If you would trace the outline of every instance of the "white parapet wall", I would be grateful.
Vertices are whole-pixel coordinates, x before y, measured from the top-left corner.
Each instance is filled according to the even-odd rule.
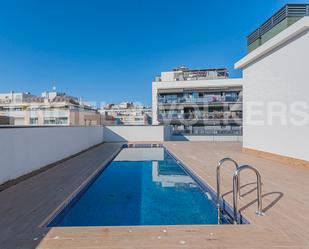
[[[149,126],[142,125],[136,126],[99,126],[63,127],[0,127],[0,153],[1,157],[0,164],[0,185],[7,181],[12,180],[48,165],[64,159],[100,143],[105,142],[160,142],[174,140],[179,140],[172,136],[172,127],[155,125]],[[211,141],[230,140],[241,140],[241,137],[219,137],[215,138],[202,136],[202,137],[193,136],[191,137],[184,137],[184,140],[205,140],[210,139]]]
[[[141,125],[139,126],[134,126],[125,125],[121,126],[104,126],[104,142],[136,142],[149,141],[160,142],[170,140],[172,130],[170,126],[156,126],[158,125],[150,126]]]
[[[68,157],[103,142],[103,126],[89,126],[85,127],[33,127],[9,128],[0,127],[0,153],[1,157],[0,162],[0,184],[10,180],[14,179],[50,164]]]
[[[302,160],[309,161],[309,78],[308,74],[309,56],[309,17],[304,17],[259,47],[235,64],[235,68],[239,69],[243,69],[244,81],[244,115],[243,138],[243,147],[261,152],[270,153]]]

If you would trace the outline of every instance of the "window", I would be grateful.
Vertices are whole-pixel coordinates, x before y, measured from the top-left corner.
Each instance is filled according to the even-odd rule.
[[[199,93],[197,92],[193,92],[192,94],[192,98],[195,99],[197,99],[199,97]]]
[[[47,125],[64,125],[68,124],[68,118],[66,117],[46,117],[48,118],[44,118],[44,124]]]
[[[30,125],[37,125],[38,123],[38,118],[36,117],[32,117],[32,119],[31,117],[29,121]]]

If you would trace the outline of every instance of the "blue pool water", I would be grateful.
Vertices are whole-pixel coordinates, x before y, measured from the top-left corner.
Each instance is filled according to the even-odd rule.
[[[216,205],[213,194],[202,189],[199,185],[186,171],[181,164],[174,159],[164,148],[124,148],[112,162],[98,175],[96,179],[50,222],[49,226],[110,226],[133,225],[158,225],[203,224],[218,224],[218,214]],[[220,224],[226,224],[230,221],[223,215],[220,216]]]

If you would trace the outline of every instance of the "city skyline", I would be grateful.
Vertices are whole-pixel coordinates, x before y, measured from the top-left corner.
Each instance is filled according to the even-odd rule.
[[[232,78],[241,76],[241,70],[233,70],[233,63],[246,54],[246,36],[256,28],[267,18],[284,4],[297,1],[263,1],[251,1],[249,5],[241,1],[213,3],[209,1],[196,1],[190,5],[178,0],[177,11],[174,11],[175,1],[165,2],[159,1],[153,2],[135,1],[128,3],[121,1],[110,2],[104,1],[93,1],[87,4],[80,1],[62,3],[55,1],[51,3],[35,1],[25,3],[21,1],[11,1],[7,3],[1,3],[0,18],[0,92],[18,92],[29,91],[34,94],[56,87],[58,91],[81,97],[91,102],[119,103],[123,101],[139,102],[149,106],[151,102],[151,83],[156,75],[163,71],[168,71],[177,66],[184,65],[193,68],[227,67]],[[218,18],[224,12],[225,18]],[[233,6],[233,12],[229,11]]]

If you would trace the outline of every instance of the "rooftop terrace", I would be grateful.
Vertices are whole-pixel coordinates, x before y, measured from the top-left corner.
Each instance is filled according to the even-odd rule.
[[[256,206],[256,195],[254,189],[254,176],[249,172],[244,172],[241,183],[243,196],[240,202],[241,211],[249,220],[251,224],[247,225],[203,225],[127,227],[80,227],[46,228],[44,223],[56,209],[78,190],[83,183],[100,169],[120,150],[122,143],[104,143],[46,170],[0,192],[0,247],[5,249],[18,248],[63,248],[67,249],[86,248],[190,248],[235,248],[264,248],[291,248],[304,249],[309,247],[309,216],[308,212],[309,198],[308,167],[294,166],[242,153],[241,144],[236,142],[163,142],[169,150],[213,188],[215,188],[215,170],[217,162],[224,157],[230,156],[241,163],[248,163],[257,167],[261,173],[263,185],[262,193],[263,199],[263,211],[267,214],[262,217],[255,216]],[[221,171],[222,191],[226,200],[231,204],[231,175],[233,171],[233,167],[226,167]]]
[[[247,36],[247,40],[248,52],[250,52],[254,50],[261,45],[282,31],[296,22],[300,19],[305,16],[309,16],[309,4],[287,4],[278,11],[258,28]]]
[[[201,80],[221,79],[225,79],[229,78],[229,73],[227,69],[225,68],[218,68],[196,69],[190,69],[184,66],[179,67],[175,68],[172,71],[168,72],[162,72],[161,75],[156,77],[154,81],[159,82],[184,81]]]

